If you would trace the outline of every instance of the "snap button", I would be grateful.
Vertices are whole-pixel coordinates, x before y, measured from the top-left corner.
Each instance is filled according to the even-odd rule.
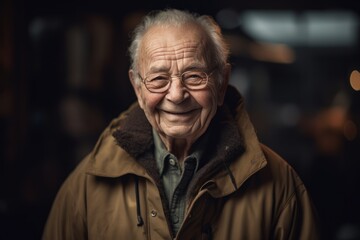
[[[156,217],[157,215],[157,211],[153,209],[152,211],[151,209],[151,215],[152,217]]]
[[[176,161],[172,158],[169,159],[169,164],[173,166],[177,165],[176,164]]]
[[[178,223],[179,222],[179,218],[176,214],[172,216],[172,219],[173,223]]]

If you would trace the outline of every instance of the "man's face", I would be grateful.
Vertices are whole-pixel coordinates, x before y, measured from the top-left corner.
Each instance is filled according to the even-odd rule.
[[[166,138],[185,139],[194,141],[205,132],[211,120],[215,114],[218,105],[222,104],[224,92],[222,87],[217,84],[216,74],[210,75],[208,84],[204,89],[198,90],[189,90],[183,85],[178,77],[173,77],[170,87],[165,93],[153,93],[147,90],[144,84],[137,85],[134,79],[137,73],[130,71],[129,75],[132,81],[140,106],[144,111],[149,121],[155,130],[162,136]],[[143,79],[151,73],[165,72],[174,76],[179,76],[184,72],[191,69],[198,69],[210,74],[210,68],[205,61],[204,57],[205,45],[205,37],[203,32],[193,25],[178,28],[176,27],[169,28],[153,27],[146,33],[140,50],[139,73]],[[224,85],[228,82],[224,80]]]

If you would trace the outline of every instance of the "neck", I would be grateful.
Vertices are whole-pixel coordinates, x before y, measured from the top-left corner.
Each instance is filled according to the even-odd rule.
[[[160,135],[160,137],[168,151],[173,154],[177,157],[178,161],[182,162],[188,154],[191,146],[192,145],[194,141],[193,141],[189,139],[183,139],[173,138],[166,136],[164,136]]]

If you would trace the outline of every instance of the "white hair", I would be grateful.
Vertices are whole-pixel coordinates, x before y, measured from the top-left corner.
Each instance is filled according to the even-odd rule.
[[[130,62],[130,67],[134,72],[138,72],[138,66],[140,47],[143,37],[150,28],[154,26],[181,26],[190,23],[198,25],[207,35],[210,47],[206,53],[205,60],[210,64],[217,67],[217,69],[221,71],[227,63],[229,54],[229,49],[224,39],[219,26],[212,17],[205,15],[200,15],[183,10],[171,9],[164,10],[151,12],[143,18],[142,22],[136,27],[133,33],[131,44],[129,48]],[[222,78],[216,78],[220,80],[221,82]]]

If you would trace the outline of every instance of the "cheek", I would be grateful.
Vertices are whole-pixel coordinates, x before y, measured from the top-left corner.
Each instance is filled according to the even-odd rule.
[[[217,97],[216,92],[212,91],[208,91],[207,93],[200,96],[198,96],[197,100],[200,105],[201,105],[203,109],[202,114],[202,118],[212,118],[215,113],[217,109]]]
[[[159,94],[149,94],[143,93],[141,98],[142,104],[143,107],[142,107],[144,111],[150,113],[154,112],[157,106],[163,97]]]

